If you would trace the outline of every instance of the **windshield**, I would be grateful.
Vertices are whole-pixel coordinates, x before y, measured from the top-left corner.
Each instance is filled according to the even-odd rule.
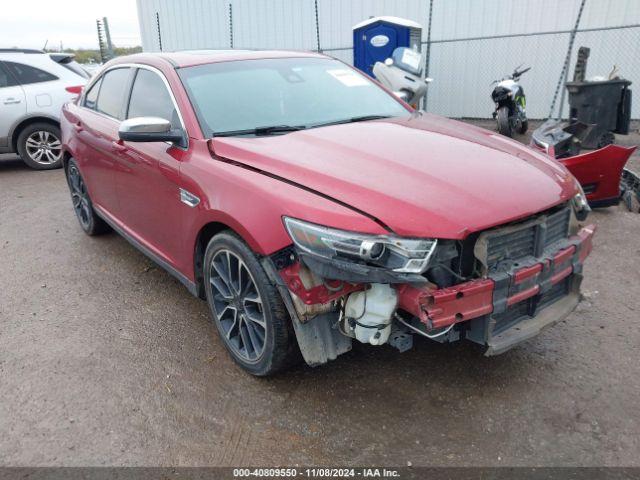
[[[282,133],[302,128],[310,128],[327,124],[362,120],[372,118],[409,116],[410,112],[399,102],[364,75],[335,60],[322,58],[285,58],[222,62],[178,69],[179,73],[206,136],[230,134],[236,135]]]

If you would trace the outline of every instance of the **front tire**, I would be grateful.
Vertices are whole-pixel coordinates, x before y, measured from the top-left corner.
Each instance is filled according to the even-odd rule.
[[[508,137],[513,137],[513,131],[511,123],[509,119],[509,109],[507,106],[503,106],[498,109],[497,114],[497,124],[499,133]]]
[[[106,232],[110,230],[109,226],[96,214],[85,184],[75,160],[72,157],[68,162],[66,172],[67,183],[70,190],[73,208],[81,227],[86,234],[90,236],[98,235]]]
[[[226,348],[235,362],[251,374],[258,376],[272,375],[290,365],[295,357],[294,340],[290,319],[277,289],[271,284],[257,257],[241,239],[231,232],[223,232],[216,235],[210,240],[205,253],[203,275],[207,300],[216,326]]]
[[[62,167],[62,151],[61,136],[59,127],[48,123],[34,123],[23,129],[20,133],[17,140],[17,146],[18,152],[22,160],[30,167],[37,170],[45,170],[56,169]]]
[[[528,121],[527,119],[523,119],[521,123],[519,130],[518,128],[518,133],[520,134],[524,134],[527,132],[528,128]]]

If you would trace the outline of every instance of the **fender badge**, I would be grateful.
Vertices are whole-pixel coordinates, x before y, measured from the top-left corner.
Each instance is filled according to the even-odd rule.
[[[180,194],[180,198],[181,202],[193,208],[197,206],[200,202],[200,198],[186,190],[181,188],[179,188]]]

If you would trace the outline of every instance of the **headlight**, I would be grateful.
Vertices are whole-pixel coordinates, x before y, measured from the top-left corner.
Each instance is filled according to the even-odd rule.
[[[412,239],[381,235],[369,235],[335,229],[305,222],[284,216],[284,223],[288,233],[296,246],[304,252],[327,259],[337,259],[356,261],[389,269],[395,272],[404,273],[423,273],[426,269],[437,245],[437,239]]]
[[[572,200],[573,207],[576,214],[577,219],[581,221],[586,219],[591,210],[588,201],[584,192],[581,186],[576,179],[575,182],[578,192],[574,196]]]

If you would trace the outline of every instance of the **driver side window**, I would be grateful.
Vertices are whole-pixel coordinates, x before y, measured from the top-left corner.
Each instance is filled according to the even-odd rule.
[[[171,122],[172,129],[176,129],[181,128],[180,121],[172,99],[162,78],[155,72],[141,68],[137,71],[132,90],[128,110],[127,118],[146,117],[157,117],[162,118]]]

